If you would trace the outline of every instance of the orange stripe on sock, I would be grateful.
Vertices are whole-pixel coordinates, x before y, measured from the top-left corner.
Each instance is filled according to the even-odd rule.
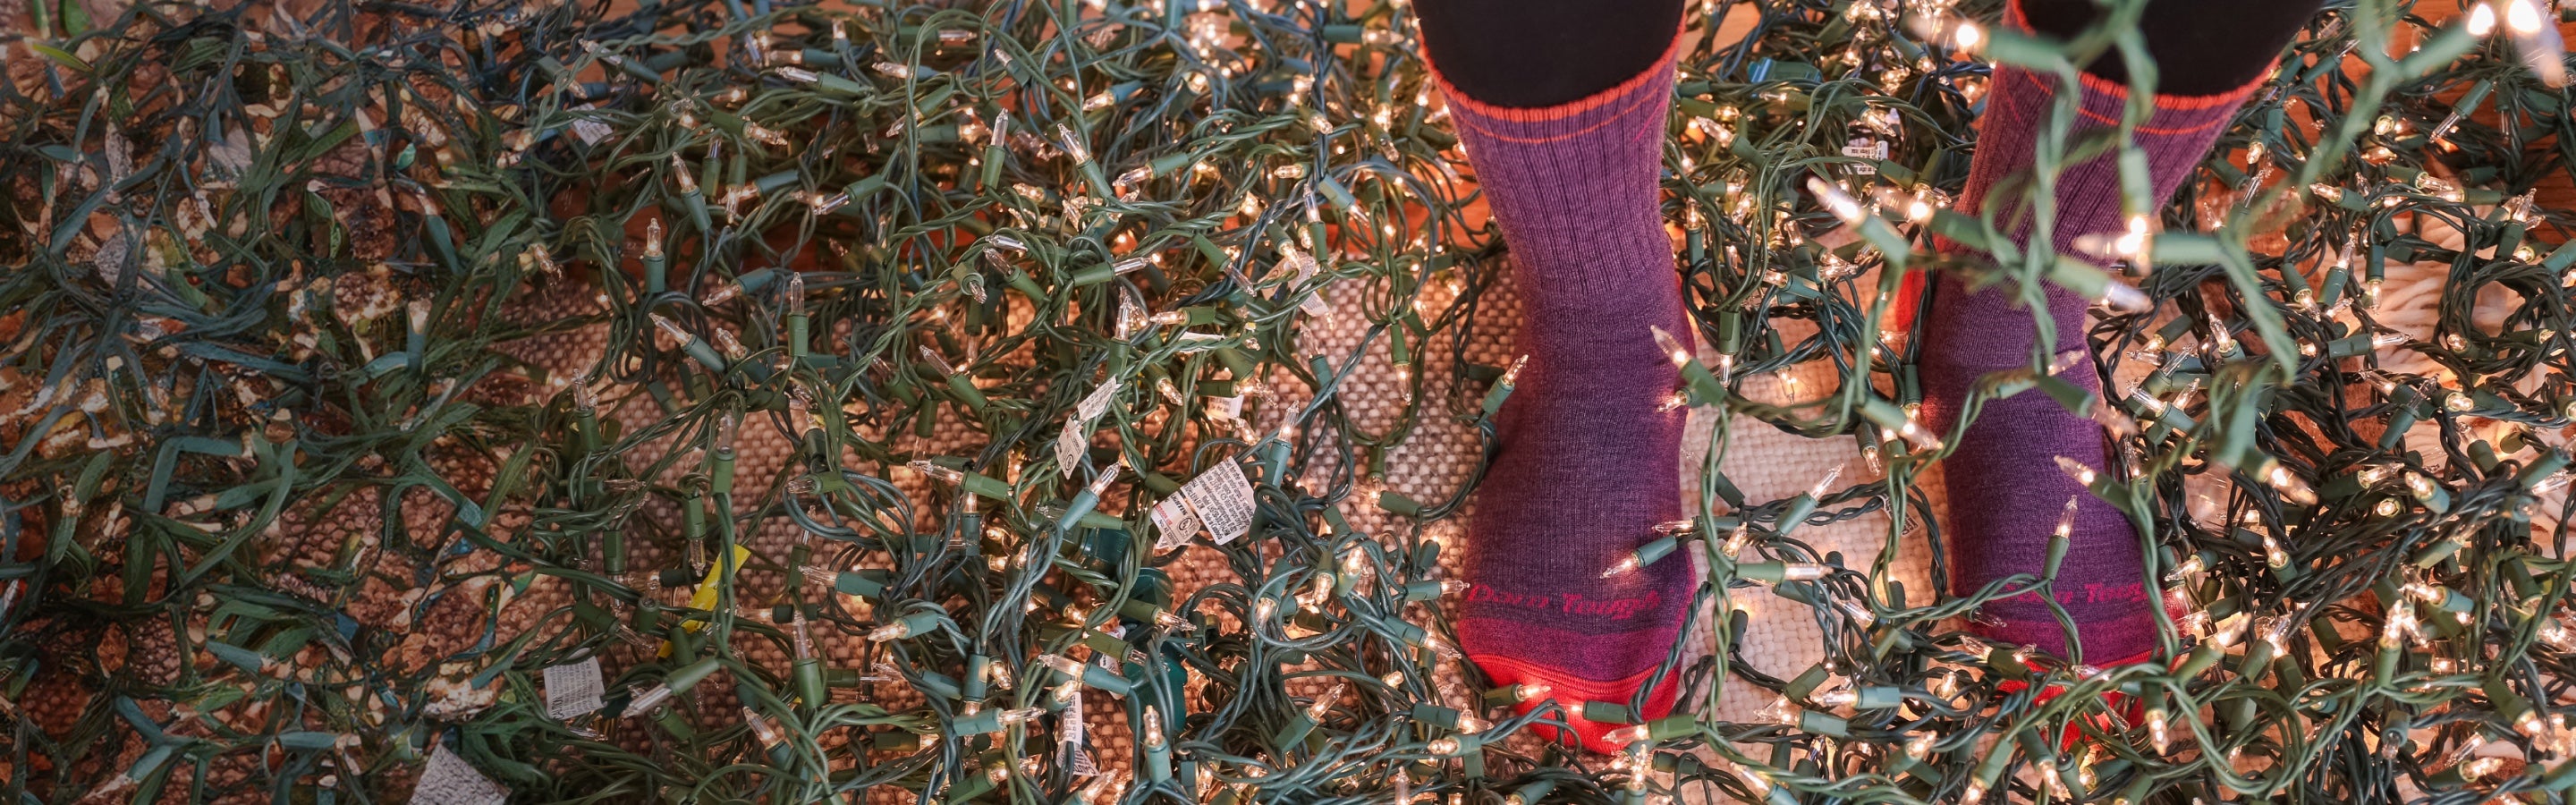
[[[2158,110],[2195,111],[2240,103],[2268,79],[2279,64],[2277,56],[2273,62],[2244,85],[2227,91],[2208,95],[2179,95],[2157,94],[2152,100]],[[2079,70],[2080,84],[2085,91],[2102,94],[2125,103],[2129,92],[2128,85],[2107,80]],[[2022,9],[2022,0],[2007,0],[2004,21],[2008,28],[2024,34],[2034,34]],[[2189,134],[2228,122],[2222,119],[2190,128],[2174,128],[2139,126],[2135,131],[2151,134]],[[2079,105],[2078,111],[2097,122],[2113,125],[2120,123],[2119,117],[2101,115]],[[2042,88],[2054,91],[2055,87],[2040,80],[2036,74],[2017,70]]]
[[[2154,100],[2157,110],[2191,111],[2241,103],[2257,87],[2268,80],[2270,69],[2244,86],[2226,93],[2204,96],[2188,96],[2156,95]],[[2232,117],[2221,117],[2188,127],[2166,127],[2139,125],[2133,129],[2136,133],[2154,135],[2186,135],[2200,132],[2229,123]],[[2079,72],[2084,91],[2104,93],[2125,103],[2127,86]],[[2059,88],[2030,71],[2015,69],[1998,72],[2022,77],[2041,90],[2052,93]],[[2079,101],[2077,111],[2088,119],[2105,126],[2118,126],[2122,120],[2121,116],[2105,115],[2087,108]]]
[[[1677,25],[1673,38],[1653,65],[1617,85],[1587,97],[1555,106],[1522,108],[1495,106],[1476,101],[1448,82],[1431,59],[1428,49],[1422,49],[1422,55],[1432,81],[1442,92],[1447,102],[1454,107],[1477,115],[1518,123],[1541,123],[1578,115],[1607,104],[1650,81],[1658,69],[1669,71],[1671,62],[1676,56],[1684,27]],[[1683,15],[1685,26],[1688,15]]]

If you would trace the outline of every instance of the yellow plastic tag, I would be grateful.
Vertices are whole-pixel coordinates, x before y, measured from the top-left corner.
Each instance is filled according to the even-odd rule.
[[[720,591],[719,582],[725,579],[728,570],[738,569],[752,553],[747,547],[737,545],[732,548],[730,561],[710,566],[705,576],[693,592],[688,605],[693,610],[711,610],[717,605]],[[694,632],[704,628],[705,622],[691,618],[682,624],[683,629]],[[659,656],[669,657],[674,647],[667,639],[661,646]]]

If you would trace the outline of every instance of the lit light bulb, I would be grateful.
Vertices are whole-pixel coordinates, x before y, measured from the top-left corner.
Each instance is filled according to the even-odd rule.
[[[1421,645],[1439,655],[1451,659],[1462,659],[1464,655],[1461,651],[1437,634],[1427,634],[1421,641]]]
[[[1320,723],[1343,696],[1347,688],[1346,683],[1337,682],[1334,687],[1311,701],[1305,713],[1310,720]]]
[[[2314,491],[2306,482],[2286,466],[2274,461],[2261,475],[2264,481],[2291,502],[2301,506],[2313,505],[2317,499]]]
[[[2545,616],[2541,626],[2538,631],[2538,636],[2541,641],[2563,651],[2576,650],[2576,630],[2572,630],[2556,618]]]
[[[1601,573],[1598,578],[1610,578],[1632,572],[1640,568],[1642,563],[1640,558],[1633,550],[1612,566]]]
[[[2382,632],[2379,637],[2379,645],[2386,650],[2402,649],[2416,634],[2419,628],[2414,601],[2403,597],[2389,604]]]
[[[1142,715],[1143,725],[1140,743],[1149,750],[1159,751],[1166,746],[1166,738],[1157,706],[1149,705],[1144,708]]]
[[[2540,32],[2543,24],[2540,9],[2532,0],[2505,0],[2504,20],[2507,28],[2517,35],[2528,35]]]
[[[1322,603],[1330,599],[1334,584],[1334,580],[1329,573],[1318,572],[1310,577],[1310,589],[1306,596],[1308,600],[1306,608],[1310,610],[1319,610]]]
[[[1049,654],[1036,657],[1036,661],[1042,665],[1070,677],[1078,678],[1083,675],[1087,667],[1084,663],[1062,655]]]
[[[951,485],[962,484],[965,477],[962,471],[944,466],[928,460],[915,460],[907,463],[907,467],[915,471]]]
[[[1650,328],[1659,348],[1666,353],[1670,360],[1677,366],[1685,365],[1691,360],[1691,353],[1675,336],[1656,325]]]
[[[2177,580],[2207,570],[2206,565],[2201,555],[2197,553],[2193,553],[2175,567],[2173,571],[2167,575],[2167,580]]]
[[[2090,467],[2075,459],[2061,455],[2054,457],[2057,466],[2067,475],[2082,485],[2089,487],[2099,478],[2098,473]]]
[[[699,187],[687,164],[676,153],[671,156],[676,182],[683,195],[696,195],[700,193]]]
[[[996,714],[997,720],[1006,727],[1032,721],[1044,715],[1047,711],[1042,708],[1031,707],[1027,708],[1004,710]]]
[[[1952,42],[1953,48],[1963,52],[1974,53],[1981,47],[1984,37],[1981,28],[1973,22],[1961,21],[1953,31]]]
[[[1915,449],[1924,452],[1936,452],[1942,449],[1945,443],[1925,428],[1909,413],[1904,422],[1897,431],[1897,435]]]
[[[1833,184],[1819,177],[1809,176],[1806,183],[1808,190],[1836,217],[1848,225],[1859,225],[1868,215],[1866,208],[1856,199]]]
[[[1102,470],[1089,484],[1086,488],[1089,494],[1095,497],[1104,494],[1109,486],[1113,485],[1120,474],[1126,467],[1123,456]]]

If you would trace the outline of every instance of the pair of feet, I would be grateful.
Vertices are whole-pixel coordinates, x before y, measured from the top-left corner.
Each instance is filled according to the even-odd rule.
[[[1618,86],[1566,105],[1532,109],[1484,105],[1439,82],[1480,189],[1510,248],[1522,306],[1520,348],[1529,359],[1500,420],[1502,444],[1480,488],[1463,579],[1471,583],[1456,620],[1462,650],[1498,685],[1546,685],[1552,701],[1566,708],[1573,736],[1597,751],[1618,751],[1603,736],[1619,726],[1582,719],[1584,702],[1630,703],[1677,649],[1697,584],[1687,557],[1674,556],[1630,572],[1603,575],[1681,514],[1677,448],[1686,412],[1666,405],[1681,383],[1672,356],[1655,344],[1652,327],[1688,338],[1690,327],[1659,202],[1674,53]],[[2063,648],[2056,610],[2073,616],[2089,663],[2135,658],[2156,642],[2139,544],[2127,519],[2056,469],[2060,456],[2102,471],[2109,457],[2099,426],[2038,393],[1987,401],[1946,460],[1952,589],[1971,592],[2004,577],[2041,572],[2067,500],[2080,501],[2070,531],[2077,547],[2058,568],[2055,608],[2034,593],[1987,604],[1978,628],[1992,638],[2054,652]],[[2053,292],[2046,311],[2032,311],[2000,291],[1972,293],[1945,277],[1925,315],[1921,365],[1925,426],[1946,434],[1980,376],[2028,366],[2043,314],[2064,346],[2085,329],[2085,300]],[[2059,86],[2054,79],[2003,66],[1993,76],[1960,209],[1982,209],[1988,191],[2027,171]],[[2209,96],[2157,96],[2153,114],[2131,134],[2146,157],[2156,205],[2172,196],[2255,85]],[[2054,247],[2060,254],[2084,254],[2072,244],[2086,235],[2126,231],[2118,161],[2104,157],[2066,168],[2056,181]],[[2127,101],[2123,88],[2088,77],[2079,97],[2078,127],[2117,126]],[[1634,715],[1643,722],[1671,710],[1678,675],[1665,674]],[[2090,360],[2059,375],[2098,393]],[[2008,234],[2026,244],[2033,238],[2026,221]],[[2006,22],[2026,31],[2013,5]]]

